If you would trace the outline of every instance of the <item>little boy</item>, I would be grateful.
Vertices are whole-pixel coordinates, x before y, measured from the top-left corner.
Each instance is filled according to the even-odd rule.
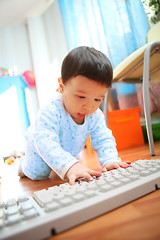
[[[93,180],[93,176],[100,176],[101,172],[95,171],[84,166],[76,157],[84,147],[87,138],[90,134],[93,149],[97,152],[99,161],[102,167],[102,171],[105,171],[120,167],[127,168],[131,162],[122,162],[118,157],[115,140],[111,131],[106,126],[104,116],[99,107],[106,93],[111,86],[113,72],[111,64],[109,60],[103,53],[92,48],[83,46],[74,49],[67,55],[63,61],[61,71],[61,78],[58,79],[59,83],[58,91],[48,105],[43,108],[39,113],[35,123],[29,127],[26,136],[26,146],[25,157],[21,163],[21,170],[25,175],[33,180],[47,179],[52,169],[56,173],[63,179],[68,178],[70,185],[74,185],[75,181],[80,178],[85,178],[89,180]]]

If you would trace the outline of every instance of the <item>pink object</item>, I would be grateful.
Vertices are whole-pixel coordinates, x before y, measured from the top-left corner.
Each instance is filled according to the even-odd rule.
[[[34,87],[36,84],[35,79],[35,75],[33,71],[28,70],[24,72],[23,75],[23,76],[25,80],[28,84],[29,86]]]
[[[150,91],[149,95],[150,109],[151,114],[152,113],[156,112],[160,112],[160,103],[159,105],[155,98]],[[155,83],[150,81],[149,86],[150,88],[159,99],[160,101],[160,82]],[[138,94],[139,104],[141,106],[143,115],[144,115],[143,101],[143,97],[142,88],[139,88]]]

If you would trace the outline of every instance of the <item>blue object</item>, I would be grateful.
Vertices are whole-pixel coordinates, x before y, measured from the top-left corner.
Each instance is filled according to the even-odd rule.
[[[119,95],[127,95],[132,94],[136,92],[136,88],[135,84],[128,84],[122,83],[118,83],[117,87],[117,91]]]
[[[27,108],[25,92],[25,88],[29,86],[28,85],[23,79],[21,76],[5,76],[0,78],[0,94],[4,93],[6,91],[13,86],[17,87],[16,88],[18,100],[20,116],[21,118],[21,122],[23,135],[25,135],[27,129],[30,124]]]
[[[134,51],[146,43],[147,39],[147,35],[149,28],[148,20],[141,0],[123,0],[119,1],[115,0],[110,1],[104,0],[58,0],[59,5],[63,21],[64,27],[68,44],[69,50],[79,46],[85,45],[96,48],[104,53],[108,56],[112,63],[113,67],[117,66],[118,64]]]

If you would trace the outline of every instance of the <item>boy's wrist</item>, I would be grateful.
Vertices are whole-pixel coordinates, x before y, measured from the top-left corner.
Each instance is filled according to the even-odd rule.
[[[68,163],[70,164],[67,164],[63,169],[62,168],[60,172],[57,172],[57,173],[60,177],[62,180],[67,180],[68,176],[67,178],[67,174],[70,169],[71,168],[73,168],[71,167],[77,163],[79,163],[79,162],[75,157],[73,160]]]
[[[68,180],[71,173],[73,166],[76,166],[74,165],[79,164],[78,160],[77,162],[76,162],[71,166],[70,167],[67,171],[64,177],[66,177]]]
[[[118,157],[118,158],[109,159],[105,161],[102,165],[102,168],[106,166],[105,165],[114,163],[119,162],[123,161],[121,159],[121,158]]]

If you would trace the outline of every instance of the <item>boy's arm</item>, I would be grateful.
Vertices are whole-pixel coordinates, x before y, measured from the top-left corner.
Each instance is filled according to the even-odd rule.
[[[102,110],[97,110],[94,117],[94,124],[92,124],[91,135],[91,144],[94,150],[97,152],[99,161],[100,161],[102,167],[103,167],[107,164],[113,164],[111,163],[121,162],[121,160],[118,156],[118,152],[116,148],[116,144],[115,139],[112,134],[112,132],[111,130],[107,128],[104,117],[104,114],[100,111]]]
[[[107,128],[104,118],[104,116],[102,112],[100,110],[96,117],[98,118],[95,123],[91,136],[91,143],[93,148],[97,151],[98,157],[99,160],[102,166],[102,170],[103,172],[109,170],[110,170],[121,167],[125,168],[129,167],[131,163],[130,161],[122,162],[120,158],[118,156],[118,152],[116,148],[116,143],[111,130]]]
[[[62,146],[61,145],[59,135],[60,128],[59,123],[59,117],[57,113],[56,113],[53,108],[52,111],[50,110],[42,112],[39,116],[38,119],[35,124],[35,127],[33,135],[34,140],[34,144],[38,153],[51,169],[53,169],[63,180],[64,178],[66,173],[71,166],[78,162],[78,160],[70,153],[64,150]]]

